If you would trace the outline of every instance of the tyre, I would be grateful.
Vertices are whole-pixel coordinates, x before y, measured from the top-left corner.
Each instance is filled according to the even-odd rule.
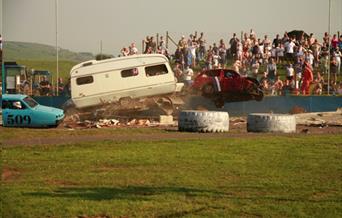
[[[248,115],[247,122],[247,131],[250,132],[269,132],[290,133],[295,133],[296,131],[296,120],[294,115],[280,114],[269,114],[257,113],[253,113]]]
[[[186,111],[182,111],[179,113],[178,122],[178,127],[179,131],[194,132],[228,132],[229,130],[229,115],[227,112],[209,111],[184,110]]]

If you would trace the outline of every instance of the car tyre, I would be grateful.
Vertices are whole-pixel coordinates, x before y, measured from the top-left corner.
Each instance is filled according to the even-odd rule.
[[[182,111],[179,113],[178,124],[178,130],[180,131],[193,132],[228,132],[229,130],[229,115],[227,112],[211,111],[184,110],[186,111]]]
[[[296,119],[294,115],[280,114],[273,114],[257,113],[253,113],[248,115],[247,122],[247,131],[250,132],[269,132],[290,133],[295,133],[296,131]]]

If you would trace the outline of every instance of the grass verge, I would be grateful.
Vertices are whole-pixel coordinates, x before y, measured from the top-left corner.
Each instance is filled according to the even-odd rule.
[[[79,216],[138,217],[192,217],[196,216],[211,217],[237,216],[250,217],[261,216],[284,217],[339,217],[342,213],[342,149],[342,137],[338,135],[321,136],[286,136],[221,139],[181,140],[167,140],[136,142],[125,142],[105,141],[54,146],[38,146],[3,148],[1,154],[2,175],[1,192],[1,209],[0,214],[4,217],[75,217]]]

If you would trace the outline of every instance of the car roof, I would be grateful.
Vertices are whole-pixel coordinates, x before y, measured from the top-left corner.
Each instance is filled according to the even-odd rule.
[[[21,100],[27,97],[27,95],[17,94],[4,94],[3,96],[2,94],[2,99],[5,100]]]

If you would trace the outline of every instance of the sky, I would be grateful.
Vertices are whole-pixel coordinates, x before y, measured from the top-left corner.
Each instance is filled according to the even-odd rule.
[[[142,40],[148,35],[154,37],[158,33],[165,36],[167,31],[176,42],[183,35],[188,36],[196,31],[203,32],[208,43],[218,42],[222,38],[227,42],[235,31],[239,36],[242,31],[249,32],[250,28],[254,30],[260,38],[267,33],[271,39],[278,33],[282,35],[286,31],[297,29],[302,29],[309,33],[313,33],[321,40],[323,33],[328,31],[329,17],[329,0],[212,0],[208,1],[190,0],[61,0],[0,0],[1,22],[0,31],[5,41],[13,41],[34,42],[56,46],[56,1],[58,2],[58,47],[80,52],[91,52],[95,54],[100,52],[100,42],[102,41],[103,53],[118,55],[122,47],[127,47],[130,43],[135,42],[141,51]],[[342,31],[342,0],[331,0],[331,33]],[[176,48],[170,44],[171,49]]]

